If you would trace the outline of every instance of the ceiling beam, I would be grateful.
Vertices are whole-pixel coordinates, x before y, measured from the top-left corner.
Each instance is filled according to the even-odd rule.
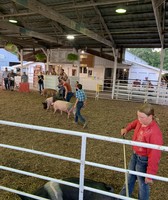
[[[95,40],[108,46],[113,47],[113,45],[111,41],[107,40],[96,33],[84,27],[85,26],[72,20],[56,12],[52,9],[48,7],[41,3],[40,3],[36,0],[33,1],[29,0],[25,1],[15,0],[11,0],[14,2],[27,8],[44,16],[48,18],[58,22],[78,32],[88,36],[89,37]]]
[[[162,24],[162,21],[159,11],[157,4],[158,1],[154,0],[152,0],[152,4],[153,8],[156,21],[156,23],[157,27],[160,40],[161,44],[161,47],[165,48],[164,47],[164,36],[161,24]]]
[[[100,0],[96,2],[91,2],[87,1],[86,3],[86,1],[83,3],[77,3],[73,4],[71,3],[67,5],[67,4],[63,6],[55,5],[56,10],[63,10],[78,8],[86,8],[94,6],[108,5],[125,3],[127,4],[133,2],[139,2],[139,0]],[[52,6],[54,6],[53,4]]]
[[[116,45],[110,32],[108,28],[106,23],[105,22],[104,18],[103,18],[101,13],[99,9],[98,10],[97,6],[93,6],[95,10],[95,11],[98,15],[102,24],[110,39],[113,45],[113,47],[116,47]],[[91,0],[92,3],[94,3],[94,0]]]
[[[32,37],[44,40],[52,43],[56,43],[60,45],[62,45],[62,43],[57,41],[54,37],[51,37],[41,33],[29,30],[30,29],[26,29],[22,27],[17,26],[8,22],[1,22],[0,24],[0,28],[5,29],[7,29],[13,31],[13,33],[18,33],[22,35],[26,35]]]
[[[98,51],[94,49],[90,49],[88,48],[84,51],[86,52],[99,57],[109,60],[114,61],[113,51],[112,50],[109,52],[110,54],[105,53],[102,51]],[[117,59],[118,63],[121,63],[122,61],[123,50],[121,49],[120,48],[120,53],[118,58]]]

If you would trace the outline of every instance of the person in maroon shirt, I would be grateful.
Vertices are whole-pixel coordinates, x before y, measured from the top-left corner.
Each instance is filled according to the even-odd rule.
[[[70,101],[71,99],[74,94],[73,94],[71,86],[69,82],[67,82],[63,79],[61,79],[61,83],[63,86],[65,90],[65,96],[64,97],[65,101],[71,102]]]
[[[134,129],[133,140],[134,141],[146,143],[159,145],[163,145],[162,133],[155,118],[154,109],[152,105],[147,103],[137,110],[137,119],[127,125],[125,128],[121,129],[121,135],[125,135],[130,131]],[[129,170],[131,170],[149,174],[156,175],[157,171],[158,171],[158,167],[161,156],[161,151],[159,150],[142,147],[137,146],[133,146],[133,152],[129,165]],[[129,196],[131,196],[134,189],[135,183],[137,179],[139,186],[138,200],[148,200],[150,195],[150,189],[149,184],[154,182],[151,178],[150,178],[129,174],[128,177],[128,190]],[[124,185],[120,193],[120,195],[126,196],[126,186]]]

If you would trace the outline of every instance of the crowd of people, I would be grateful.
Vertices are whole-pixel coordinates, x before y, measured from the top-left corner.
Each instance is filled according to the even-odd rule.
[[[7,67],[6,67],[4,72],[3,72],[2,76],[4,83],[4,85],[6,90],[14,91],[15,85],[15,77],[17,76],[17,72],[16,74],[13,69],[10,71],[9,72]],[[28,82],[28,77],[26,73],[24,71],[21,77],[21,82]]]
[[[5,70],[2,75],[2,77],[4,80],[4,85],[6,90],[10,90],[13,91],[14,90],[15,80],[15,76],[17,76],[17,74],[12,70],[11,69],[10,73],[6,67]]]

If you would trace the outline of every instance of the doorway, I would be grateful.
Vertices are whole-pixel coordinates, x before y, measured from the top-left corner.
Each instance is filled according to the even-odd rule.
[[[104,90],[112,90],[112,77],[113,69],[111,68],[105,68],[104,79]]]

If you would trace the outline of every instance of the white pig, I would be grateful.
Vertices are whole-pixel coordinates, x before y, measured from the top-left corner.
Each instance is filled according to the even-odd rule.
[[[74,110],[73,104],[69,102],[65,101],[58,100],[54,102],[53,105],[54,113],[58,110],[62,111],[61,112],[62,115],[62,112],[67,112],[68,114],[68,119],[70,115],[73,111],[73,115],[75,113]]]
[[[45,102],[41,103],[43,104],[43,108],[49,110],[53,102],[53,97],[50,97],[46,99]]]

